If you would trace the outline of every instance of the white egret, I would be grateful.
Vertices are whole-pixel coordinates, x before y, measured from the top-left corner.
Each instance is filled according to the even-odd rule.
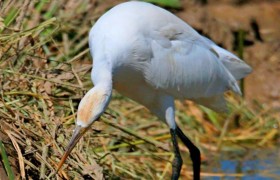
[[[116,6],[104,14],[95,24],[92,28],[89,34],[89,41],[90,51],[94,61],[91,76],[94,87],[87,92],[80,102],[77,113],[76,126],[75,130],[64,155],[59,163],[58,170],[60,169],[67,157],[78,141],[94,122],[102,115],[109,103],[113,87],[122,94],[138,102],[146,107],[161,120],[169,126],[175,155],[172,166],[172,180],[179,179],[182,164],[182,160],[177,142],[176,135],[180,138],[190,151],[190,156],[193,163],[193,176],[195,180],[200,179],[200,151],[184,134],[175,122],[175,114],[174,99],[188,99],[219,112],[226,110],[226,103],[222,94],[229,89],[239,94],[241,94],[237,81],[251,72],[251,68],[236,56],[229,52],[219,47],[210,40],[202,36],[186,23],[171,13],[161,8],[151,4],[143,2],[132,1],[120,4]]]

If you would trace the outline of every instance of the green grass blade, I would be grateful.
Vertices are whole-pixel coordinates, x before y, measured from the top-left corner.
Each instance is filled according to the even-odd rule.
[[[36,5],[35,9],[39,12],[41,12],[45,4],[46,5],[48,2],[48,0],[43,0],[39,1],[40,2]]]
[[[48,19],[52,18],[56,11],[57,11],[58,7],[58,3],[54,2],[53,2],[47,12],[43,15],[44,19]]]
[[[19,12],[20,12],[19,9],[13,9],[15,8],[11,9],[7,16],[5,17],[4,22],[5,26],[8,27],[16,18]]]
[[[9,178],[9,180],[14,180],[15,178],[15,177],[9,162],[6,151],[5,150],[4,146],[1,140],[0,141],[0,152],[4,166],[6,171]]]
[[[146,2],[154,3],[159,5],[162,6],[171,8],[178,9],[182,8],[182,6],[180,2],[180,0],[143,0]]]
[[[200,107],[205,114],[206,112],[206,114],[210,121],[214,124],[216,128],[221,129],[221,126],[218,120],[218,116],[217,113],[216,113],[213,111],[209,109],[202,106],[200,106]]]

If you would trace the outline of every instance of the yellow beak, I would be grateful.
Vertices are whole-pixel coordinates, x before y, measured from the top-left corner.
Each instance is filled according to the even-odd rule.
[[[83,135],[89,128],[91,126],[86,127],[76,126],[76,127],[69,143],[63,156],[60,161],[58,165],[57,171],[55,172],[58,172],[61,168],[67,158],[77,143]]]

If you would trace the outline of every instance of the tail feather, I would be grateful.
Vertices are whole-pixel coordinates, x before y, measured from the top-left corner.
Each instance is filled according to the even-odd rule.
[[[210,43],[210,47],[208,46],[213,53],[217,56],[224,66],[227,73],[229,79],[228,82],[228,88],[236,93],[241,95],[242,94],[238,85],[237,80],[239,80],[243,78],[252,72],[252,68],[239,58],[233,54],[226,50],[222,48],[217,46],[215,43],[208,39],[209,38],[204,37],[204,39],[209,45]],[[219,94],[214,96],[209,97],[205,97],[193,99],[190,99],[197,103],[207,107],[215,111],[220,112],[227,112],[227,108],[225,99],[224,98],[223,94]]]
[[[233,76],[236,80],[239,80],[243,78],[252,72],[252,68],[247,64],[235,55],[228,51],[218,46],[212,41],[209,39],[205,37],[204,36],[204,40],[209,44],[210,44],[211,50],[221,60],[223,64],[227,69]]]
[[[242,95],[242,93],[240,89],[236,79],[230,71],[226,68],[225,69],[228,74],[229,79],[228,84],[228,88],[237,94]]]
[[[243,78],[252,72],[252,68],[247,64],[236,56],[228,51],[224,49],[217,46],[214,46],[213,48],[219,56],[219,58],[222,62],[225,67],[226,67],[236,80],[239,80]]]

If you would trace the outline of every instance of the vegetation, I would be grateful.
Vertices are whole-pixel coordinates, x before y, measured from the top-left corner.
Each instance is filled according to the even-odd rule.
[[[56,167],[72,134],[77,107],[80,100],[85,93],[92,85],[90,78],[91,60],[88,48],[88,32],[98,17],[116,2],[105,1],[69,0],[53,1],[9,0],[0,3],[0,129],[0,155],[1,159],[0,172],[7,172],[0,179],[19,177],[30,179],[52,179],[62,177],[68,179],[79,179],[83,178],[94,179],[165,179],[170,176],[171,163],[173,156],[171,149],[169,131],[165,124],[161,123],[142,106],[114,92],[113,98],[108,109],[99,122],[95,123],[92,128],[76,146],[60,173],[56,174]],[[229,114],[221,115],[203,107],[197,106],[190,102],[176,102],[178,122],[187,134],[202,150],[203,161],[207,161],[206,154],[210,152],[245,150],[249,148],[255,148],[272,146],[279,136],[279,117],[275,112],[259,103],[249,106],[241,99],[228,93],[229,107]],[[182,151],[186,156],[182,174],[183,179],[191,176],[191,162],[187,155],[187,149],[181,146]],[[203,175],[208,175],[202,166]],[[221,177],[225,174],[215,174]]]

